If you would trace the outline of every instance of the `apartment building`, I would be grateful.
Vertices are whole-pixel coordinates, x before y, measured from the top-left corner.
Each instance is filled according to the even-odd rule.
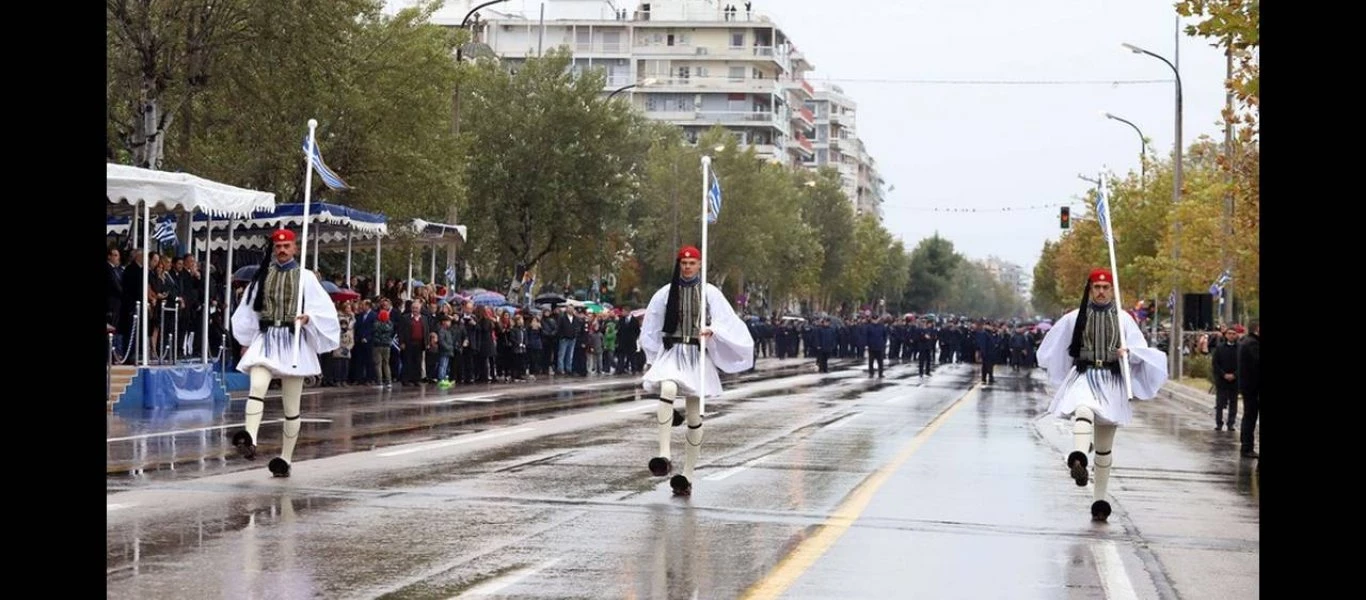
[[[830,104],[817,102],[817,90],[805,77],[815,67],[767,14],[743,11],[743,3],[712,0],[656,0],[649,2],[578,1],[530,2],[511,1],[482,9],[472,28],[480,41],[505,62],[514,63],[563,45],[572,50],[574,71],[601,69],[606,75],[604,93],[624,94],[649,117],[681,126],[686,138],[695,143],[703,132],[718,124],[733,132],[742,144],[754,147],[759,156],[796,168],[812,168],[832,160],[847,174],[846,193],[859,209],[880,211],[881,182],[871,162],[852,133],[854,103],[839,91],[840,103],[834,118],[826,117],[826,141],[820,141],[818,108]],[[438,24],[458,26],[476,2],[452,0],[431,19]],[[729,4],[740,8],[734,14],[723,10]],[[818,149],[826,149],[826,159],[818,157]],[[838,128],[847,120],[849,131]]]
[[[843,191],[853,204],[858,214],[873,214],[881,218],[885,182],[877,169],[875,161],[867,151],[862,140],[858,138],[856,125],[857,103],[847,96],[839,85],[822,85],[817,87],[813,98],[806,102],[815,119],[814,159],[805,165],[814,168],[833,166],[839,171]]]

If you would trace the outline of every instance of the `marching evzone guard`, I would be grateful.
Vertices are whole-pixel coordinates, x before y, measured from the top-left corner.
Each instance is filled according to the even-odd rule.
[[[300,433],[301,399],[304,377],[321,374],[318,355],[330,352],[340,346],[340,326],[334,304],[314,273],[294,261],[298,248],[293,231],[282,229],[272,233],[273,253],[266,257],[249,285],[232,317],[233,335],[245,350],[237,366],[238,370],[250,376],[249,396],[245,408],[245,429],[234,434],[233,444],[241,455],[248,460],[255,460],[259,429],[264,411],[264,398],[272,379],[280,377],[284,418],[281,456],[269,461],[268,468],[276,477],[288,477],[293,453]],[[295,346],[296,322],[303,335],[296,362]],[[297,314],[300,289],[303,297],[303,314]]]
[[[1113,443],[1117,428],[1130,423],[1132,410],[1120,360],[1127,360],[1133,399],[1146,400],[1154,398],[1168,377],[1166,354],[1148,346],[1134,318],[1114,305],[1113,275],[1108,269],[1098,268],[1091,272],[1079,308],[1064,315],[1046,334],[1037,352],[1039,365],[1046,369],[1050,384],[1057,389],[1049,408],[1050,413],[1073,421],[1074,449],[1066,459],[1070,474],[1078,486],[1085,487],[1088,482],[1088,452],[1095,451],[1094,500],[1090,510],[1093,520],[1106,521],[1111,512],[1106,493],[1113,457]]]
[[[642,321],[640,345],[650,366],[643,378],[643,387],[650,392],[658,392],[660,403],[657,409],[659,454],[648,462],[648,468],[654,476],[667,476],[671,469],[670,453],[671,427],[687,423],[684,471],[671,478],[670,483],[675,495],[690,495],[693,475],[703,438],[700,390],[713,399],[722,392],[717,369],[730,373],[742,372],[753,368],[753,340],[747,326],[734,312],[721,290],[712,284],[702,285],[699,275],[701,253],[696,247],[686,246],[678,253],[671,282],[653,295]],[[685,396],[686,416],[679,414],[673,407],[674,400],[681,394]],[[699,315],[704,289],[708,319],[704,325]],[[706,343],[705,369],[698,369],[701,343]],[[705,377],[704,389],[700,385],[699,377]]]

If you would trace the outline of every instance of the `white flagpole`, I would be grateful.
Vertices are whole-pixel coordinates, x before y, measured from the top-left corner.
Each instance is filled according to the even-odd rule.
[[[309,119],[308,124],[309,129],[304,198],[302,234],[298,244],[299,252],[298,268],[303,269],[306,261],[308,226],[310,218],[309,207],[311,195],[311,181],[314,168],[313,160],[316,150],[315,132],[318,122],[314,119]],[[303,282],[301,276],[297,292],[294,350],[292,367],[297,368],[300,354],[302,329],[296,315],[302,315],[304,311]]]
[[[707,156],[702,156],[702,169],[703,183],[701,224],[702,228],[701,241],[700,296],[699,325],[701,329],[707,327],[707,271],[708,249],[708,214],[709,210],[708,187],[710,179],[710,167],[711,158]],[[706,352],[706,338],[702,338],[699,343],[699,413],[705,414]]]
[[[1124,310],[1120,292],[1120,288],[1113,236],[1113,224],[1110,217],[1108,197],[1102,205],[1103,213],[1102,218],[1107,230],[1102,232],[1107,241],[1114,294],[1113,302],[1117,312]],[[1125,384],[1126,398],[1130,399],[1134,398],[1128,360],[1126,356],[1121,358],[1120,363],[1123,378]],[[1127,343],[1125,339],[1125,328],[1122,320],[1117,316],[1117,321],[1119,325],[1120,342],[1121,348],[1127,349]],[[1100,180],[1100,186],[1098,193],[1104,194],[1105,186],[1105,178],[1102,173]]]

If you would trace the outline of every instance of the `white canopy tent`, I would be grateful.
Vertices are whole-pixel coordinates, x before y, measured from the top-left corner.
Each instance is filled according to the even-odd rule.
[[[419,244],[431,247],[431,269],[429,283],[436,284],[436,255],[438,246],[454,241],[462,244],[466,241],[467,227],[463,225],[454,225],[430,222],[416,217],[411,223],[410,227]],[[413,257],[410,251],[408,270],[407,289],[408,298],[412,298],[413,276]],[[449,282],[454,289],[454,281]]]
[[[167,172],[107,163],[107,201],[116,207],[141,205],[143,288],[141,298],[145,298],[150,283],[148,270],[151,207],[155,205],[167,211],[179,209],[189,213],[202,212],[210,216],[223,217],[231,219],[248,218],[257,211],[273,210],[275,206],[275,194],[231,186],[185,173]],[[142,365],[146,367],[148,359],[148,319],[142,317],[139,333]],[[203,360],[208,362],[208,309],[204,313],[202,342]],[[205,260],[205,299],[209,298],[209,261]]]

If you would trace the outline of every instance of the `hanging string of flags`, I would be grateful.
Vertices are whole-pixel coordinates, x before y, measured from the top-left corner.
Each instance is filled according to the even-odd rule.
[[[908,210],[931,212],[960,213],[979,213],[1012,212],[1051,209],[1059,208],[1064,206],[1068,206],[1072,203],[1059,203],[1023,206],[988,208],[946,207],[904,207]]]

